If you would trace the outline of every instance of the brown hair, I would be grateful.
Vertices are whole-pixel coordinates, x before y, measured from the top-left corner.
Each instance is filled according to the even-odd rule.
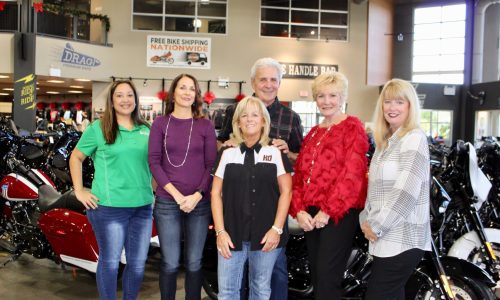
[[[109,90],[106,102],[105,110],[103,116],[101,120],[101,127],[106,144],[114,144],[119,133],[118,123],[117,122],[115,110],[113,106],[113,96],[116,89],[120,84],[128,84],[131,88],[133,90],[135,103],[135,108],[132,113],[131,117],[135,125],[144,125],[150,128],[150,126],[147,122],[143,120],[139,112],[139,101],[136,89],[132,82],[128,80],[118,80],[113,82]]]
[[[164,115],[171,114],[174,110],[175,105],[174,96],[175,90],[177,87],[178,83],[181,79],[185,77],[189,78],[194,81],[195,91],[195,100],[191,106],[193,118],[197,119],[203,117],[202,108],[202,100],[200,87],[198,82],[196,78],[192,75],[183,73],[179,75],[175,78],[170,86],[166,105]]]

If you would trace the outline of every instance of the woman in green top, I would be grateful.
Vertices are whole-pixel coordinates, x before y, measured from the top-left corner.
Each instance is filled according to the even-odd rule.
[[[71,155],[70,168],[76,196],[87,209],[87,215],[94,231],[99,248],[99,256],[96,275],[98,290],[101,299],[116,299],[117,275],[122,249],[125,248],[126,259],[127,263],[123,275],[123,299],[136,299],[142,282],[151,233],[153,196],[151,183],[152,177],[149,169],[147,156],[148,152],[149,125],[140,117],[136,89],[130,81],[115,81],[110,89],[103,118],[91,124],[85,131]],[[91,191],[84,190],[82,180],[82,162],[87,156],[91,156],[94,162],[95,172]]]

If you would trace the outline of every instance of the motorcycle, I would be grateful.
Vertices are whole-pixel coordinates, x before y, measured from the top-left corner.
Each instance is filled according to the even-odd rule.
[[[25,253],[37,258],[48,258],[59,264],[69,264],[94,273],[96,272],[98,259],[98,248],[94,233],[85,213],[85,208],[76,198],[74,192],[70,190],[63,194],[58,193],[54,184],[43,171],[27,167],[10,152],[5,158],[10,169],[10,173],[1,179],[2,195],[0,199],[0,248],[7,250],[12,255],[3,265],[14,261],[20,256]],[[153,228],[151,246],[159,246],[156,230]],[[126,264],[124,252],[122,252],[121,261],[122,265]]]
[[[442,173],[437,177],[433,177],[433,183],[431,207],[439,207],[441,214],[433,213],[432,223],[434,239],[438,245],[439,253],[448,256],[471,261],[486,270],[492,277],[496,281],[500,280],[500,262],[498,256],[500,252],[500,230],[496,228],[485,228],[481,214],[489,205],[488,201],[481,203],[473,189],[471,181],[473,177],[469,168],[470,161],[475,159],[475,152],[470,149],[471,145],[467,145],[459,140],[447,156],[447,165]],[[436,196],[437,192],[441,196]]]
[[[69,130],[64,132],[60,132],[60,135],[58,139],[54,144],[47,156],[44,169],[50,176],[59,191],[68,191],[72,186],[72,182],[69,167],[69,161],[71,153],[76,146],[82,134],[76,131]],[[91,188],[94,172],[93,160],[88,156],[82,163],[82,172],[83,178],[82,178],[84,187]]]
[[[440,257],[436,248],[432,242],[432,251],[425,254],[424,258],[419,264],[410,278],[405,288],[406,292],[406,299],[457,299],[456,295],[461,299],[484,299],[491,300],[495,298],[491,289],[495,284],[492,278],[481,268],[469,262],[452,257]],[[290,298],[301,299],[311,299],[313,294],[305,238],[297,222],[289,217],[290,236],[286,251],[288,262],[289,292]],[[368,279],[371,273],[372,256],[368,252],[368,243],[359,229],[355,237],[352,251],[345,270],[342,285],[344,292],[343,299],[362,299],[366,290]],[[217,299],[218,288],[217,283],[217,252],[215,242],[216,238],[213,226],[211,225],[205,246],[203,264],[204,278],[203,287],[208,296],[212,299]]]

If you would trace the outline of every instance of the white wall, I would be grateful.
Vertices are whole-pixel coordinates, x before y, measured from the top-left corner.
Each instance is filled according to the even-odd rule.
[[[0,33],[0,73],[14,73],[14,45],[13,41],[14,33]]]
[[[219,76],[228,77],[232,81],[245,80],[243,90],[246,95],[253,93],[249,82],[250,68],[257,58],[270,56],[280,61],[289,62],[325,64],[338,64],[340,69],[350,80],[348,113],[359,116],[364,122],[371,118],[379,88],[365,85],[366,71],[367,9],[367,3],[359,5],[350,4],[350,30],[348,42],[326,42],[264,37],[259,37],[260,1],[236,0],[229,1],[227,35],[196,35],[188,33],[145,32],[131,30],[131,13],[132,1],[114,0],[102,0],[103,14],[107,14],[111,21],[111,29],[109,33],[109,41],[113,44],[112,67],[113,76],[121,77],[172,78],[183,72],[189,72],[201,80],[216,80]],[[169,36],[212,37],[212,66],[210,70],[194,70],[163,68],[146,68],[146,38],[148,34]],[[279,95],[281,101],[311,100],[310,80],[284,79]],[[217,97],[231,98],[238,94],[238,89],[235,83],[227,89],[218,88],[213,82],[211,89]],[[298,93],[302,90],[309,90],[309,97],[301,98]],[[206,90],[206,83],[202,83],[202,89]],[[149,93],[155,95],[158,90]]]

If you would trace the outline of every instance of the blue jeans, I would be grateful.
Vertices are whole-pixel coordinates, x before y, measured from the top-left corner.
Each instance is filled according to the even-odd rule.
[[[116,300],[117,280],[120,259],[123,248],[125,248],[126,259],[127,263],[122,277],[123,295],[123,299],[136,299],[143,279],[145,264],[148,252],[152,229],[152,205],[128,208],[100,206],[96,209],[91,209],[87,210],[87,216],[91,224],[95,234],[99,249],[99,255],[97,269],[96,278],[100,299],[109,300]]]
[[[200,299],[201,295],[202,275],[201,271],[202,263],[202,256],[211,214],[210,201],[202,200],[198,203],[194,210],[189,213],[181,211],[178,204],[173,200],[167,199],[157,198],[154,210],[154,217],[156,223],[162,257],[160,271],[160,277],[159,281],[162,300],[171,299],[175,299],[176,283],[176,276],[180,265],[181,249],[181,242],[184,241],[184,265],[186,269],[186,281],[185,285],[186,295],[186,299]]]
[[[248,258],[249,278],[249,283],[250,287],[249,296],[249,300],[269,300],[271,293],[271,287],[270,283],[274,265],[279,254],[283,248],[279,248],[268,252],[264,252],[260,250],[254,251],[250,251],[250,242],[243,242],[242,251],[231,251],[233,257],[226,259],[218,253],[218,285],[219,289],[218,300],[232,300],[240,298],[240,291],[245,262]]]

